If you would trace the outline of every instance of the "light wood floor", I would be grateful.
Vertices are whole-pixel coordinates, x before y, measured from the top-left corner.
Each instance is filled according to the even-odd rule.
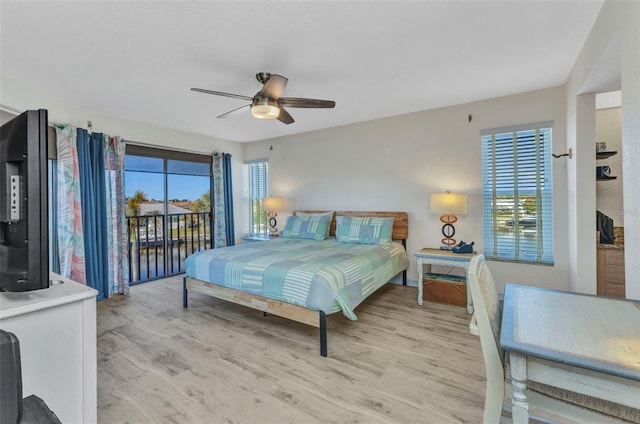
[[[416,302],[417,288],[387,284],[356,309],[358,321],[350,321],[338,313],[328,318],[328,359],[319,355],[317,329],[191,292],[189,309],[182,309],[182,277],[174,277],[133,287],[129,296],[116,296],[98,303],[98,418],[100,423],[291,423],[481,423],[484,398],[485,374],[479,339],[468,332],[469,317],[464,308],[428,303],[421,307]]]

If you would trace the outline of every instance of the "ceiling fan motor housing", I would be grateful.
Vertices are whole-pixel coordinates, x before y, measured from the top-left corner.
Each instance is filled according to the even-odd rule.
[[[268,81],[272,74],[267,72],[261,72],[256,74],[256,78],[260,83],[264,84]]]

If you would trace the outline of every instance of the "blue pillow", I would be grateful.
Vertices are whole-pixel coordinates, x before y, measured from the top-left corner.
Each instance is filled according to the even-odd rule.
[[[290,216],[287,220],[285,227],[279,234],[280,237],[287,238],[295,238],[304,239],[323,240],[327,238],[331,217],[327,215],[308,215],[306,216]]]
[[[328,216],[329,218],[329,224],[327,227],[326,233],[326,237],[324,238],[328,238],[330,234],[330,227],[331,221],[335,212],[335,211],[322,212],[310,213],[304,212],[300,212],[296,211],[295,216],[301,217],[314,216]]]
[[[392,240],[392,234],[394,219],[393,217],[384,218],[380,217],[358,217],[336,216],[336,239],[341,242],[348,243],[370,244],[379,245],[389,245]]]

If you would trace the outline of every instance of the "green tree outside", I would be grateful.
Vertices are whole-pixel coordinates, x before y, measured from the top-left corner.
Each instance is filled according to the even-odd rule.
[[[191,207],[192,212],[211,212],[211,198],[210,191],[206,191],[200,198],[193,202],[192,209]]]
[[[136,190],[133,196],[127,199],[127,211],[126,209],[127,216],[139,216],[141,211],[140,204],[148,201],[147,195],[141,190]]]

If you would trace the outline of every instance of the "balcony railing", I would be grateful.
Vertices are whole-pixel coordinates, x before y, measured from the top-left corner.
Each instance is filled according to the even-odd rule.
[[[135,284],[173,275],[183,272],[185,258],[196,251],[212,248],[211,230],[212,224],[210,212],[189,213],[162,215],[131,216],[126,218],[129,244],[128,254],[129,270],[129,284]]]

